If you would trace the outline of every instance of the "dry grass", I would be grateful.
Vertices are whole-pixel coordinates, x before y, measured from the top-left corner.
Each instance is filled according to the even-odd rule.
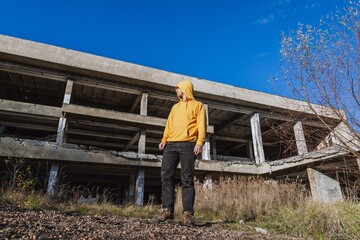
[[[303,204],[294,208],[286,206],[275,211],[272,211],[258,219],[257,223],[262,225],[265,227],[277,232],[304,237],[308,239],[360,239],[360,204],[349,201],[342,202],[335,204],[320,204],[308,201]]]
[[[296,207],[302,204],[308,199],[308,192],[303,185],[296,183],[284,182],[277,182],[273,180],[266,180],[256,177],[235,177],[231,178],[223,178],[218,182],[214,182],[211,189],[205,188],[202,183],[196,181],[196,187],[195,216],[201,220],[210,220],[214,221],[218,220],[225,221],[254,220],[260,215],[264,215],[270,211],[280,208],[285,205]],[[182,209],[181,194],[181,190],[179,186],[177,189],[177,196],[175,208],[175,212],[177,215],[181,214]]]
[[[146,206],[139,206],[132,204],[116,205],[111,201],[113,198],[110,190],[106,189],[102,191],[98,202],[93,204],[82,204],[78,202],[78,200],[81,194],[91,194],[95,195],[99,188],[92,188],[90,189],[85,186],[77,186],[71,187],[63,185],[54,197],[50,197],[50,196],[41,192],[31,191],[25,191],[21,189],[3,191],[0,195],[0,201],[28,209],[50,209],[55,210],[77,212],[82,215],[114,215],[126,217],[144,218],[145,219],[151,218],[157,215],[160,211],[160,207],[155,205],[150,201]]]
[[[223,178],[218,182],[213,182],[211,189],[204,187],[203,183],[196,181],[195,218],[199,221],[222,221],[229,222],[228,227],[245,231],[251,230],[255,226],[265,228],[272,232],[295,236],[304,237],[308,239],[359,239],[360,233],[360,207],[359,203],[348,201],[331,205],[312,203],[309,192],[304,185],[297,182],[265,180],[259,177],[234,177],[232,178]],[[10,203],[27,209],[55,209],[63,211],[74,211],[86,215],[115,215],[127,217],[146,218],[154,218],[159,212],[160,208],[151,201],[146,206],[138,206],[130,204],[119,206],[112,203],[114,196],[111,189],[89,188],[85,186],[78,186],[72,187],[65,185],[59,188],[55,197],[50,197],[43,193],[21,188],[7,190],[1,189],[0,201]],[[95,204],[79,204],[78,200],[81,194],[100,195],[99,201]],[[181,202],[181,188],[177,186],[176,193],[175,215],[180,218],[182,209]]]
[[[0,201],[8,203],[29,209],[52,209],[57,208],[57,203],[55,202],[49,197],[40,193],[32,191],[26,192],[28,191],[13,190],[11,191],[4,191],[0,197]]]

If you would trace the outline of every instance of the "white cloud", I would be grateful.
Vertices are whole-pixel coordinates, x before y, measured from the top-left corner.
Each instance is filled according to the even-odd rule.
[[[272,14],[270,14],[270,15],[264,18],[258,19],[256,22],[257,25],[266,25],[272,22],[275,18],[276,17]]]
[[[253,59],[256,59],[261,58],[267,56],[271,54],[271,52],[262,52],[264,53],[260,53],[254,56]]]

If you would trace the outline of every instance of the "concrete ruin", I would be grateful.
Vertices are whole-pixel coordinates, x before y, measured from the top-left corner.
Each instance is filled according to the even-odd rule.
[[[0,166],[4,167],[6,158],[22,158],[34,165],[40,163],[46,167],[47,191],[53,193],[60,180],[74,184],[94,183],[115,188],[120,202],[131,199],[138,204],[143,204],[150,195],[160,196],[160,179],[161,153],[157,147],[161,139],[167,116],[172,106],[177,100],[173,87],[182,79],[189,79],[193,82],[197,99],[205,104],[207,111],[207,137],[203,153],[196,163],[196,178],[201,179],[216,179],[221,176],[236,175],[260,175],[275,178],[289,177],[307,179],[306,169],[310,167],[319,170],[340,169],[347,152],[332,141],[324,141],[342,122],[324,106],[313,105],[326,120],[326,127],[313,113],[307,103],[300,101],[155,69],[62,48],[0,35],[0,156],[2,160]],[[349,163],[356,165],[357,161],[349,157]]]

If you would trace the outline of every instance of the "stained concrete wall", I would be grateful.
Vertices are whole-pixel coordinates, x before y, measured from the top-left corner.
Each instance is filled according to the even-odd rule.
[[[312,196],[314,201],[324,203],[333,203],[344,200],[343,199],[343,198],[339,182],[313,169],[309,168],[307,169],[311,190]]]

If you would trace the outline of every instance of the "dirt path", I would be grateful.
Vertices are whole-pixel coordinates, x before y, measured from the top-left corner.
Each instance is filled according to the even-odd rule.
[[[82,216],[75,212],[64,212],[48,210],[27,210],[0,203],[0,239],[275,239],[289,239],[255,233],[247,233],[226,229],[220,224],[215,224],[208,226],[196,227],[188,227],[177,224],[158,224],[153,220],[148,220],[127,218],[116,216]]]

